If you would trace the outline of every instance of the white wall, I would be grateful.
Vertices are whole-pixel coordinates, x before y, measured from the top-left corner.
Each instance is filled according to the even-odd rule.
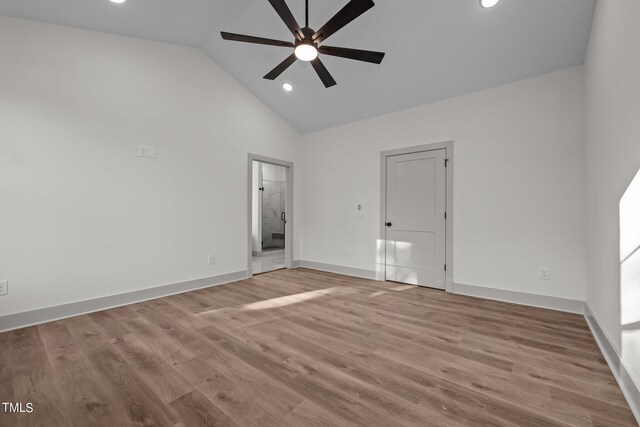
[[[640,168],[640,56],[637,51],[640,38],[640,3],[636,0],[598,1],[586,62],[587,106],[588,259],[588,272],[587,301],[596,318],[630,369],[636,376],[636,384],[640,387],[640,325],[621,326],[620,232],[627,234],[629,230],[620,230],[619,211],[620,200]],[[622,295],[622,302],[628,304],[635,302],[635,311],[640,313],[640,303],[637,298],[631,299]],[[635,332],[636,338],[624,345],[623,335]],[[638,351],[633,358],[627,354],[629,347],[635,345]],[[640,277],[636,277],[635,286],[640,287]]]
[[[0,17],[0,218],[0,279],[9,279],[9,295],[0,298],[0,314],[7,314],[247,269],[247,152],[298,162],[299,134],[199,50],[172,45],[10,18]],[[139,144],[158,147],[157,160],[144,159],[137,156]],[[210,267],[206,261],[209,254],[217,255],[217,264]],[[297,258],[298,244],[296,240],[293,256]]]
[[[374,270],[379,224],[379,152],[387,149],[451,140],[455,140],[455,282],[584,300],[585,264],[583,66],[307,135],[301,136],[198,50],[144,40],[0,17],[0,54],[3,59],[0,87],[0,236],[0,249],[0,279],[10,280],[10,295],[0,298],[1,315],[246,269],[247,151],[296,162],[294,258]],[[138,145],[158,147],[157,160],[137,157]],[[538,266],[551,268],[551,281],[537,280]],[[364,205],[366,218],[355,219],[355,205]],[[207,255],[216,254],[217,265],[207,266]]]
[[[581,300],[585,298],[585,254],[584,111],[584,75],[580,66],[471,94],[318,132],[304,135],[305,177],[302,260],[375,270],[376,241],[379,231],[380,152],[388,149],[455,140],[454,231],[454,282]],[[537,267],[550,267],[552,280],[542,281],[537,278]],[[366,219],[355,219],[355,210],[358,203],[364,204]]]

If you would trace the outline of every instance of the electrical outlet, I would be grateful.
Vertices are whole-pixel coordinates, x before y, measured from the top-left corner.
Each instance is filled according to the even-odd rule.
[[[362,204],[358,204],[356,208],[356,218],[364,218],[364,211],[363,206]]]
[[[211,255],[208,257],[208,261],[209,265],[214,265],[216,263],[216,259],[215,255]]]
[[[0,296],[3,296],[8,294],[8,281],[6,280],[2,280],[4,281],[0,281]]]
[[[550,272],[548,268],[544,267],[540,267],[538,271],[538,275],[540,280],[550,280]]]

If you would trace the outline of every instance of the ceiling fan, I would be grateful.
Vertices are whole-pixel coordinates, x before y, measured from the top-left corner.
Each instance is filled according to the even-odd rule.
[[[315,31],[309,27],[309,7],[308,0],[305,0],[305,26],[301,29],[284,0],[268,0],[295,38],[295,42],[290,42],[225,32],[221,32],[222,38],[227,40],[283,47],[294,48],[294,52],[281,63],[263,77],[273,81],[297,60],[310,62],[326,88],[333,86],[337,84],[320,59],[319,54],[335,56],[350,59],[378,64],[382,63],[385,53],[372,51],[322,45],[325,40],[364,13],[375,5],[372,0],[352,0],[335,15],[323,26],[319,30]]]

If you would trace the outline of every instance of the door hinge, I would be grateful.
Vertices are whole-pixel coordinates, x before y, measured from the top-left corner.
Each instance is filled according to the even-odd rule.
[[[447,158],[445,158],[445,167],[449,167],[448,166],[449,159]]]
[[[447,271],[447,266],[445,263],[444,267],[444,271]]]
[[[447,212],[445,212],[444,215],[444,219],[447,219]]]

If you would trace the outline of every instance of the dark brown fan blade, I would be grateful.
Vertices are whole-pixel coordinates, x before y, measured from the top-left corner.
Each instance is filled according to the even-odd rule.
[[[288,57],[281,63],[278,65],[271,71],[263,77],[265,79],[274,80],[283,72],[293,64],[297,59],[294,53]]]
[[[326,68],[319,58],[317,58],[313,60],[312,59],[311,64],[327,89],[337,84],[336,82]]]
[[[284,0],[268,0],[272,6],[289,29],[295,37],[299,40],[303,39],[304,37],[300,27],[294,17]]]
[[[290,42],[271,39],[238,34],[225,32],[221,32],[221,37],[225,40],[267,45],[283,47],[294,47],[294,43]]]
[[[383,52],[379,52],[355,49],[338,47],[328,46],[320,46],[318,50],[322,54],[340,57],[355,60],[378,64],[381,63],[385,55]]]
[[[315,43],[320,43],[354,20],[375,5],[372,0],[352,0],[334,16],[321,28],[314,34],[313,39]]]

